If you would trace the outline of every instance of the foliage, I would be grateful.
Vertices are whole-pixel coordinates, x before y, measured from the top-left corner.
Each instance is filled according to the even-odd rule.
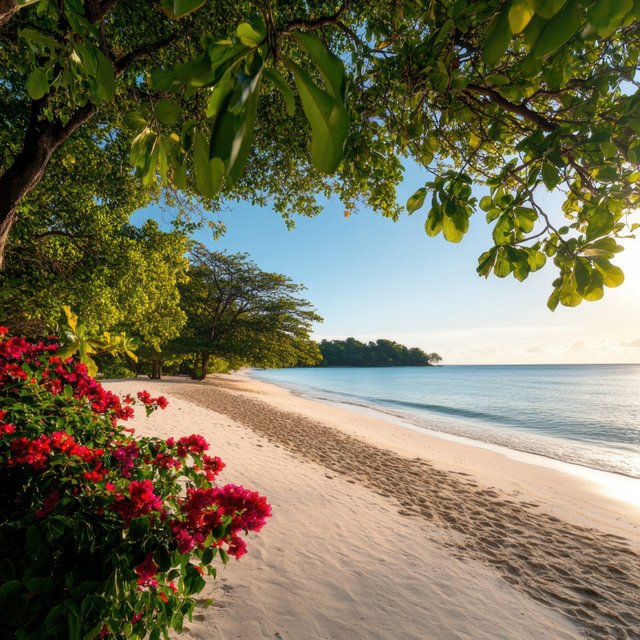
[[[55,356],[59,346],[52,342],[29,342],[22,338],[6,336],[6,328],[0,328],[0,383],[3,388],[0,410],[0,616],[3,637],[32,638],[95,638],[104,636],[160,639],[170,628],[180,630],[185,616],[190,616],[195,606],[194,596],[205,586],[204,574],[215,575],[214,558],[226,564],[229,554],[239,557],[247,550],[240,531],[259,531],[271,511],[264,497],[233,484],[215,488],[212,481],[224,465],[219,458],[206,455],[207,442],[199,435],[166,440],[134,436],[117,422],[132,417],[134,398],[121,399],[100,386],[80,362]],[[148,413],[167,404],[166,399],[139,392],[138,398]]]
[[[311,364],[320,359],[317,345],[308,338],[312,322],[321,320],[307,301],[296,295],[305,288],[282,275],[262,271],[244,254],[227,254],[209,251],[196,244],[192,250],[192,263],[189,282],[181,286],[181,293],[187,315],[187,322],[179,340],[174,341],[172,348],[174,352],[201,354],[199,377],[205,377],[211,355],[223,358],[233,370],[246,365],[268,367],[290,366],[300,361]]]
[[[394,341],[379,339],[374,342],[364,343],[351,337],[344,340],[323,340],[318,344],[323,360],[317,365],[323,367],[339,366],[354,367],[416,366],[429,366],[439,362],[443,359],[436,353],[428,354],[418,348],[409,348]]]
[[[117,333],[125,332],[138,337],[155,349],[177,335],[185,320],[181,307],[177,284],[187,278],[186,239],[182,232],[162,233],[155,222],[149,221],[139,229],[126,224],[113,227],[118,222],[105,210],[105,217],[65,219],[64,233],[27,233],[11,247],[12,258],[0,275],[0,314],[14,331],[24,329],[30,335],[45,335],[59,325],[60,307],[67,305],[81,318],[84,334],[94,336],[106,332]]]
[[[7,17],[0,38],[4,81],[0,85],[0,112],[9,123],[0,135],[3,148],[0,181],[21,201],[25,193],[19,168],[36,142],[52,141],[44,164],[93,117],[118,138],[125,124],[132,130],[131,159],[142,182],[152,189],[156,181],[202,195],[210,206],[218,198],[275,199],[275,210],[316,212],[315,194],[338,193],[349,210],[360,199],[387,216],[398,216],[394,190],[402,178],[402,159],[409,158],[425,168],[430,178],[406,203],[411,214],[427,204],[426,232],[460,242],[479,204],[493,228],[493,246],[480,257],[478,273],[523,280],[552,260],[559,273],[548,306],[600,299],[605,288],[620,285],[624,275],[611,261],[621,249],[620,240],[634,231],[640,178],[640,106],[637,89],[640,5],[632,0],[605,2],[598,0],[463,0],[343,2],[337,9],[329,3],[177,2],[159,2],[166,17],[145,2],[87,2],[42,0]],[[544,196],[555,193],[563,201],[561,213]],[[474,185],[488,189],[478,204]],[[335,180],[320,173],[336,170]]]
[[[139,346],[139,339],[123,334],[113,335],[105,331],[101,336],[97,337],[89,335],[84,326],[78,323],[78,317],[68,306],[64,305],[63,309],[66,319],[67,327],[58,355],[63,361],[77,354],[78,360],[86,366],[89,375],[93,376],[97,374],[98,368],[92,356],[103,354],[124,354],[136,363],[138,359],[134,352]]]
[[[559,272],[548,306],[553,310],[559,303],[572,307],[584,300],[599,300],[606,287],[618,286],[624,280],[621,270],[609,261],[623,248],[618,241],[638,227],[630,217],[639,205],[640,149],[634,141],[640,128],[640,105],[637,92],[639,3],[619,2],[516,0],[509,2],[476,3],[464,1],[443,4],[430,24],[430,38],[380,62],[379,96],[404,91],[409,77],[412,90],[406,97],[405,123],[420,132],[413,143],[424,146],[414,157],[434,169],[434,177],[407,201],[409,213],[421,208],[430,195],[426,227],[428,235],[442,234],[455,243],[464,236],[477,203],[470,186],[475,182],[490,188],[479,204],[493,228],[494,246],[479,257],[478,274],[522,279],[544,266],[550,256]],[[545,202],[546,191],[560,194],[565,222]]]

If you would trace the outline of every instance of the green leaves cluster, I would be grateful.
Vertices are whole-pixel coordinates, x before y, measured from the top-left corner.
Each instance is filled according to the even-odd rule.
[[[224,184],[232,188],[241,177],[252,147],[259,101],[263,83],[267,82],[280,93],[290,116],[296,111],[296,100],[288,79],[278,70],[276,61],[292,73],[304,112],[311,128],[311,160],[324,173],[334,173],[342,158],[350,120],[346,108],[346,87],[344,66],[341,60],[326,49],[319,39],[301,32],[292,32],[290,39],[310,58],[323,81],[324,89],[302,65],[287,56],[276,57],[274,39],[278,35],[268,31],[263,19],[240,23],[231,38],[220,41],[204,36],[201,41],[201,53],[191,61],[166,69],[153,70],[149,83],[156,92],[173,91],[182,102],[204,98],[207,107],[199,120],[182,118],[183,110],[176,102],[160,99],[153,106],[151,115],[133,111],[125,115],[125,121],[137,134],[132,144],[131,161],[145,184],[151,184],[158,172],[162,181],[166,181],[168,170],[177,187],[185,188],[188,174],[194,176],[198,192],[207,198],[215,196]]]
[[[48,95],[61,97],[53,100],[58,109],[67,110],[71,107],[82,106],[90,101],[97,105],[111,101],[115,93],[115,75],[112,63],[100,47],[98,28],[87,20],[82,2],[78,0],[65,0],[65,3],[39,2],[36,11],[44,25],[54,25],[63,19],[73,31],[73,36],[64,40],[55,37],[46,29],[38,29],[28,26],[18,29],[18,36],[27,51],[27,58],[32,68],[27,77],[26,91],[33,100],[39,100]],[[54,104],[49,104],[49,113],[53,114]]]
[[[616,243],[634,233],[640,172],[639,27],[640,5],[635,0],[439,0],[433,4],[401,0],[390,13],[386,0],[312,8],[293,1],[263,6],[258,17],[253,2],[160,0],[161,12],[150,12],[140,3],[121,3],[99,16],[78,0],[55,3],[44,0],[17,12],[10,28],[0,29],[0,59],[7,71],[0,87],[0,113],[8,124],[0,133],[0,171],[11,172],[34,108],[40,140],[62,129],[81,104],[97,105],[101,126],[116,138],[133,132],[130,159],[145,188],[201,194],[209,207],[226,197],[245,198],[289,216],[293,212],[318,213],[315,194],[339,193],[348,211],[362,202],[392,218],[400,214],[395,197],[405,158],[420,164],[432,177],[406,204],[411,212],[428,204],[426,232],[457,242],[464,236],[477,201],[472,186],[487,188],[486,212],[495,243],[480,259],[479,273],[524,279],[546,261],[558,269],[561,282],[555,288],[560,304],[598,297],[602,286],[620,281],[619,276],[587,254],[594,242],[608,238]],[[116,69],[118,100],[109,102],[113,82],[102,56]],[[551,191],[563,204],[551,209],[542,196]]]
[[[406,201],[409,213],[431,201],[425,227],[429,236],[442,232],[448,240],[459,242],[476,202],[469,191],[459,191],[453,203],[448,183],[456,168],[469,177],[469,182],[490,190],[478,203],[492,229],[493,246],[479,257],[479,275],[513,276],[521,281],[550,262],[560,271],[548,306],[554,310],[558,304],[569,306],[601,298],[605,287],[618,286],[624,280],[621,270],[610,262],[622,248],[619,240],[632,236],[638,225],[632,218],[639,204],[640,150],[636,142],[640,127],[640,104],[637,93],[639,3],[579,0],[513,0],[497,3],[474,3],[460,0],[426,22],[433,31],[429,40],[409,48],[411,54],[383,63],[388,68],[386,92],[395,89],[410,120],[402,120],[414,141],[407,147],[411,155],[437,176]],[[408,85],[391,79],[391,72],[411,74],[413,90],[408,99],[403,95]],[[560,205],[551,210],[544,192],[553,192]]]
[[[469,219],[472,214],[476,200],[471,195],[471,178],[466,174],[449,171],[442,176],[438,176],[431,182],[427,183],[425,187],[417,190],[407,203],[407,209],[410,214],[422,207],[428,191],[432,193],[431,205],[425,225],[426,234],[433,237],[442,232],[446,240],[457,243],[461,241],[469,226]]]
[[[619,27],[631,25],[640,15],[640,7],[632,0],[606,0],[594,2],[584,2],[580,0],[509,0],[494,17],[487,27],[483,50],[483,60],[488,65],[495,65],[505,53],[513,37],[521,34],[529,50],[525,66],[532,67],[538,62],[556,51],[579,32],[583,38],[591,40],[611,37]]]
[[[89,375],[95,377],[98,371],[97,365],[92,356],[108,354],[113,355],[125,355],[135,362],[139,360],[135,352],[140,344],[140,340],[125,333],[117,334],[112,334],[106,331],[100,336],[89,335],[85,326],[78,322],[78,317],[67,304],[62,306],[67,326],[63,329],[61,342],[62,346],[57,355],[63,360],[76,356],[87,368]]]

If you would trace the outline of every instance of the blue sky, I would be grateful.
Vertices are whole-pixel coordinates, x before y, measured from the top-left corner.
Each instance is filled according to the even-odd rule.
[[[226,235],[216,242],[205,229],[195,236],[212,249],[247,252],[262,269],[282,273],[307,286],[306,296],[326,320],[314,329],[315,338],[343,338],[351,336],[366,340],[384,337],[440,353],[446,364],[576,362],[640,362],[640,245],[632,241],[619,261],[628,279],[619,289],[606,291],[604,299],[596,303],[584,303],[576,309],[560,308],[552,314],[545,305],[556,272],[547,267],[520,284],[512,278],[479,278],[475,271],[479,254],[491,245],[490,230],[481,211],[472,217],[470,231],[460,244],[447,243],[442,237],[430,238],[423,231],[425,211],[403,216],[397,223],[363,209],[345,219],[340,203],[328,202],[318,218],[296,218],[296,229],[289,231],[279,215],[268,209],[233,203],[219,217],[227,227]],[[425,181],[424,172],[410,166],[398,197],[402,203]],[[133,219],[137,224],[149,217],[168,220],[171,214],[152,208],[138,212]]]

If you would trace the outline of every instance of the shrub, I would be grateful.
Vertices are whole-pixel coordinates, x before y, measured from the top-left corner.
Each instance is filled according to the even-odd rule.
[[[6,329],[0,327],[0,638],[69,638],[83,640],[106,637],[160,639],[171,629],[180,630],[185,616],[190,617],[195,605],[194,597],[205,585],[204,575],[216,575],[214,564],[243,556],[247,548],[240,532],[259,531],[272,512],[265,498],[237,485],[215,486],[212,482],[224,465],[219,458],[207,456],[208,443],[199,435],[166,440],[135,436],[120,423],[133,416],[133,404],[142,403],[148,414],[167,405],[165,397],[152,398],[146,391],[121,399],[89,376],[85,365],[70,358],[64,361],[55,355],[58,347],[54,340],[31,342],[19,337],[8,337]]]

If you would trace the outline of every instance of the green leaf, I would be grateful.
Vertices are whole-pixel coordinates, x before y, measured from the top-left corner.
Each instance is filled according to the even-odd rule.
[[[542,178],[544,183],[546,187],[549,191],[553,191],[558,184],[560,183],[561,179],[558,169],[551,163],[545,160],[542,167]]]
[[[425,222],[425,230],[428,236],[433,237],[437,236],[441,231],[443,227],[443,215],[441,207],[437,205],[434,205],[429,212],[427,219]]]
[[[608,259],[598,257],[600,258],[594,258],[594,264],[596,268],[601,273],[604,285],[611,288],[614,288],[620,285],[624,282],[624,273],[620,268],[610,263]]]
[[[496,258],[494,266],[494,272],[497,277],[502,278],[506,277],[510,274],[512,270],[512,266],[510,261],[508,258],[504,247],[498,247],[496,254]]]
[[[257,30],[254,25],[247,22],[244,22],[239,24],[236,30],[236,34],[241,40],[245,40],[254,45],[259,45],[266,35],[264,28],[261,30]]]
[[[182,114],[182,109],[177,105],[165,99],[159,99],[154,106],[154,111],[157,118],[162,124],[170,126],[176,123]]]
[[[26,87],[29,96],[34,100],[39,100],[47,93],[49,86],[46,71],[41,68],[35,68],[30,74],[27,80]]]
[[[326,91],[337,101],[344,104],[346,97],[346,85],[344,65],[342,61],[325,47],[321,40],[306,33],[300,32],[293,32],[293,37],[307,52],[320,71],[326,84]]]
[[[509,27],[508,14],[507,10],[501,10],[493,19],[489,26],[485,37],[483,51],[483,59],[486,65],[491,66],[495,64],[505,52],[511,39],[511,32]]]
[[[96,75],[97,87],[97,97],[100,102],[109,102],[113,99],[115,92],[115,77],[112,64],[100,50],[96,48],[95,52],[97,63]]]
[[[592,242],[581,250],[582,255],[590,257],[602,257],[608,259],[614,257],[615,254],[623,250],[621,246],[617,244],[613,238],[609,237],[605,237]]]
[[[615,223],[615,219],[612,213],[599,206],[588,218],[588,224],[586,232],[586,237],[587,241],[591,241],[601,236],[607,235],[613,230]]]
[[[228,104],[230,97],[230,93],[234,87],[231,74],[227,72],[214,87],[209,97],[205,114],[209,118],[216,118],[221,112],[224,105]]]
[[[479,258],[477,272],[481,276],[488,277],[495,263],[495,260],[497,255],[498,247],[493,247],[493,248],[483,253]]]
[[[285,102],[287,112],[291,117],[295,112],[295,108],[296,108],[294,95],[292,90],[282,75],[274,67],[270,67],[265,70],[265,77],[271,81],[277,88],[280,92]]]
[[[135,131],[140,131],[144,129],[148,126],[147,120],[138,112],[133,111],[129,111],[124,114],[124,121],[127,127]]]
[[[469,224],[469,218],[464,208],[457,206],[451,211],[446,209],[443,217],[442,224],[443,235],[447,241],[454,243],[460,242],[468,230]]]
[[[546,263],[546,258],[545,254],[536,249],[528,248],[525,250],[528,256],[528,260],[529,266],[531,271],[534,272],[542,268]]]
[[[633,0],[596,0],[589,9],[587,13],[587,20],[595,29],[599,36],[606,38],[612,35],[622,23],[625,17],[633,7]]]
[[[560,303],[564,306],[571,307],[575,307],[581,304],[582,300],[582,296],[577,292],[577,284],[573,274],[564,278],[561,287],[560,285],[559,295]]]
[[[423,206],[427,192],[426,188],[423,187],[418,189],[407,201],[406,206],[407,211],[411,214],[418,210]]]
[[[538,216],[535,210],[525,207],[516,207],[514,210],[515,221],[518,229],[524,233],[530,233],[533,229]]]
[[[307,72],[292,61],[287,60],[287,64],[293,71],[296,84],[301,100],[303,109],[312,129],[311,155],[314,165],[321,171],[325,173],[333,173],[337,168],[342,158],[349,127],[349,117],[343,102],[335,99],[328,93],[320,89],[311,79]]]
[[[511,31],[514,35],[522,32],[527,26],[535,14],[533,0],[513,0],[508,12],[508,20]]]
[[[173,14],[178,18],[182,17],[197,10],[205,4],[206,0],[173,0]]]
[[[259,97],[259,90],[263,67],[261,65],[256,74],[248,84],[247,91],[250,93],[243,111],[236,118],[236,131],[233,142],[230,156],[226,165],[226,170],[232,184],[236,182],[242,173],[250,151],[253,138],[254,129]]]
[[[502,214],[499,218],[493,230],[492,235],[494,241],[496,245],[504,245],[510,243],[512,238],[512,232],[514,228],[513,218],[507,214]]]
[[[485,196],[480,200],[479,205],[480,209],[486,212],[488,212],[493,206],[493,201],[491,197],[492,196]]]
[[[63,312],[64,312],[67,323],[72,332],[75,332],[77,327],[78,321],[78,317],[71,309],[69,305],[63,305],[62,308]]]
[[[591,273],[590,283],[582,293],[584,299],[588,301],[596,301],[602,298],[604,294],[602,273],[594,269]]]
[[[533,2],[536,13],[543,18],[548,20],[555,16],[562,8],[565,4],[567,0],[535,0]]]
[[[575,261],[574,274],[577,290],[581,295],[591,283],[591,269],[588,260],[579,258]]]
[[[583,20],[581,11],[577,0],[569,0],[559,13],[558,13],[543,27],[531,52],[532,57],[536,59],[542,58],[554,52],[575,35],[582,25]]]
[[[555,311],[560,301],[560,290],[557,286],[553,291],[548,300],[547,303],[548,308],[552,311]]]
[[[224,166],[221,160],[217,157],[210,161],[209,154],[209,145],[203,135],[200,131],[196,131],[194,135],[193,144],[193,160],[196,180],[196,184],[200,193],[206,197],[212,197],[219,190],[224,172]]]

